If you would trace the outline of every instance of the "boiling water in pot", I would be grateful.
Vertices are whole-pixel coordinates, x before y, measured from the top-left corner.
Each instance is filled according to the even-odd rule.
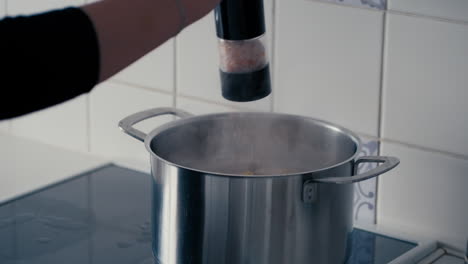
[[[354,154],[355,148],[342,146],[348,144],[353,144],[338,131],[332,133],[327,129],[312,122],[306,122],[300,117],[291,118],[291,116],[275,116],[259,113],[234,113],[230,114],[220,114],[210,119],[189,121],[165,130],[151,141],[151,147],[155,154],[161,158],[178,165],[196,170],[219,174],[240,175],[246,176],[253,175],[269,175],[296,174],[325,168],[346,160]],[[348,153],[341,151],[344,149],[352,149]]]

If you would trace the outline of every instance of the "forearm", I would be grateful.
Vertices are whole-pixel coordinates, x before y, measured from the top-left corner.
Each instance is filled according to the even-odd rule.
[[[2,38],[0,42],[0,70],[4,84],[3,95],[0,107],[0,119],[16,117],[60,103],[90,91],[97,83],[105,80],[118,72],[177,34],[183,27],[181,18],[176,0],[103,0],[84,6],[80,9],[70,8],[29,16],[0,19],[0,31]],[[185,27],[211,11],[221,0],[180,0],[186,14]],[[23,100],[26,93],[32,100],[27,101]]]
[[[177,34],[181,28],[199,19],[211,10],[217,4],[218,0],[181,0],[182,7],[184,8],[186,15],[185,25],[182,25],[182,20],[176,0],[102,0],[102,1],[84,6],[83,9],[88,15],[94,24],[97,34],[100,48],[100,74],[99,81],[103,81],[110,77]]]
[[[3,38],[0,42],[0,76],[2,80],[2,95],[0,99],[0,119],[16,117],[60,103],[90,91],[98,81],[99,63],[99,49],[94,27],[87,15],[77,8],[69,8],[30,16],[11,17],[0,20],[0,34]]]

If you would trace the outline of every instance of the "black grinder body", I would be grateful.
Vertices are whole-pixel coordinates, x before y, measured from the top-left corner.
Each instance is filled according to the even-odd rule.
[[[216,31],[219,40],[220,60],[220,71],[222,94],[225,99],[238,102],[247,102],[261,99],[267,96],[271,93],[271,80],[269,63],[267,54],[265,33],[266,31],[263,0],[224,0],[216,7],[215,12]]]

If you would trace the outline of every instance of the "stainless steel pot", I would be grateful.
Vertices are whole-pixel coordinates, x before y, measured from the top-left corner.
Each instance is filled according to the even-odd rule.
[[[269,113],[227,113],[193,116],[186,112],[172,108],[158,108],[134,114],[122,120],[119,125],[124,132],[144,143],[151,156],[153,183],[153,253],[160,264],[242,264],[246,263],[267,264],[344,263],[350,250],[349,235],[352,229],[353,183],[371,178],[388,171],[398,165],[399,159],[392,157],[362,157],[357,159],[361,144],[359,138],[349,130],[320,120],[292,115]],[[180,117],[180,119],[164,125],[154,130],[148,135],[134,128],[134,124],[149,118],[166,114]],[[358,163],[380,163],[376,168],[359,175],[355,173]]]

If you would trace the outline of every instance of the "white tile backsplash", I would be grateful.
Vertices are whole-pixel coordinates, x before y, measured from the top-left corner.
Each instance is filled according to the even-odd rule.
[[[72,6],[79,6],[84,4],[85,0],[39,0],[35,1],[25,0],[8,0],[8,6],[7,4],[8,10],[7,9],[8,15],[24,15],[53,10],[56,9]]]
[[[322,3],[299,0],[278,1],[278,6],[276,60],[277,65],[275,75],[276,88],[275,101],[275,111],[305,115],[328,120],[344,126],[353,130],[371,135],[377,135],[381,59],[382,25],[382,12],[326,4]],[[304,28],[300,32],[297,28]]]
[[[242,107],[246,107],[258,110],[267,111],[270,109],[270,96],[264,99],[255,102],[241,103],[232,103],[224,99],[221,94],[221,86],[219,74],[218,42],[215,29],[214,17],[213,12],[185,29],[177,38],[177,93],[211,100],[217,102],[236,105]],[[266,22],[267,24],[267,33],[271,39],[271,34],[268,30],[272,28],[271,15],[267,12]],[[265,1],[265,10],[271,10],[271,0]],[[271,40],[269,45],[271,46]]]
[[[153,51],[142,58],[113,77],[117,80],[123,81],[132,84],[168,91],[173,91],[174,87],[174,41],[171,39]]]
[[[88,95],[83,95],[76,98],[58,105],[36,112],[20,117],[11,120],[11,133],[15,135],[35,140],[52,145],[59,146],[74,150],[83,151],[87,151],[87,142],[86,97]]]
[[[394,144],[382,143],[382,155],[392,155],[400,158],[401,163],[396,169],[381,176],[379,180],[378,216],[378,224],[387,224],[396,228],[401,227],[414,232],[419,232],[429,237],[434,236],[438,238],[450,241],[468,238],[468,194],[467,190],[468,182],[468,160],[458,159],[435,153],[426,152]]]
[[[389,138],[405,142],[464,155],[468,155],[468,105],[466,101],[468,97],[468,36],[468,25],[463,25],[406,16],[389,14],[388,19],[386,60],[384,86],[383,123],[383,136]]]
[[[464,0],[442,0],[444,1],[436,0],[388,0],[388,10],[395,10],[424,15],[446,18],[451,19],[464,21],[468,21],[468,1]]]
[[[206,102],[190,98],[180,97],[177,100],[177,108],[184,110],[195,115],[207,114],[223,112],[235,112],[239,111],[239,109],[214,103]]]
[[[6,1],[4,0],[0,0],[0,18],[4,17],[6,12]]]
[[[0,131],[5,132],[9,132],[10,130],[10,121],[0,121]]]
[[[90,95],[90,148],[92,153],[114,159],[123,159],[138,162],[149,162],[149,153],[147,152],[143,143],[123,133],[118,127],[118,122],[129,115],[134,113],[152,108],[172,106],[173,99],[172,95],[140,89],[125,85],[109,82],[105,82],[94,89]],[[172,120],[172,117],[166,116],[148,119],[135,127],[145,132],[150,132],[151,130],[164,123]]]

